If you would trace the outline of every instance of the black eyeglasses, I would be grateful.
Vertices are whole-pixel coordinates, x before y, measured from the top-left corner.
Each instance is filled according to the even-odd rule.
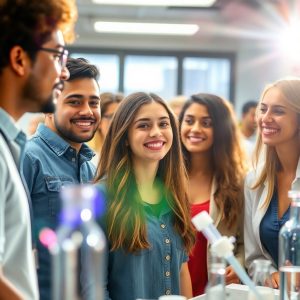
[[[57,60],[59,64],[62,69],[66,67],[67,59],[69,54],[68,50],[65,49],[60,51],[56,49],[52,48],[50,48],[40,47],[38,50],[44,51],[57,54],[58,55],[54,57],[57,59]]]

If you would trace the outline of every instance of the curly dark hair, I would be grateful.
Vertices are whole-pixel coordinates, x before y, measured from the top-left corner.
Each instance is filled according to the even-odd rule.
[[[77,18],[77,9],[74,0],[0,0],[0,72],[9,62],[9,54],[11,49],[17,45],[22,47],[33,61],[40,46],[49,40],[54,29],[60,29],[63,33],[66,41],[71,42],[74,38],[74,24]]]

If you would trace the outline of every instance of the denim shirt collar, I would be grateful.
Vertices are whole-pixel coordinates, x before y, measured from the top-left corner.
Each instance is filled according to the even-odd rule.
[[[35,135],[39,135],[52,150],[59,156],[61,156],[65,154],[69,148],[72,148],[69,143],[68,143],[62,138],[45,125],[43,124],[39,124]],[[79,154],[84,156],[87,160],[91,160],[92,158],[95,154],[87,145],[83,143],[80,149]]]
[[[20,133],[21,131],[16,125],[15,121],[13,119],[8,113],[1,108],[0,109],[0,129],[5,137],[8,141],[14,141]],[[26,138],[25,134],[23,134],[24,137]]]

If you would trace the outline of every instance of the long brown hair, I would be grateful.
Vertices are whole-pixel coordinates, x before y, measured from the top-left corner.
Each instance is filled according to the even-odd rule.
[[[212,168],[217,185],[217,188],[214,195],[216,204],[222,215],[228,222],[229,229],[234,223],[242,210],[243,204],[241,200],[242,190],[242,184],[246,171],[245,160],[245,156],[240,144],[240,133],[234,115],[232,108],[229,103],[216,95],[200,93],[192,96],[184,105],[179,116],[180,130],[182,125],[183,120],[186,110],[194,103],[205,106],[212,121],[213,132],[212,159]],[[191,155],[182,143],[185,162],[188,173],[191,167]]]
[[[128,130],[132,123],[138,111],[143,105],[148,104],[154,101],[162,105],[168,113],[173,134],[173,142],[170,150],[166,155],[159,163],[157,178],[164,186],[164,192],[167,203],[173,212],[174,216],[174,228],[182,238],[186,249],[190,251],[194,242],[194,233],[191,225],[186,188],[186,174],[182,157],[179,134],[175,117],[166,104],[160,97],[154,94],[148,94],[141,92],[128,95],[120,104],[114,116],[106,138],[104,142],[100,161],[97,169],[96,182],[102,181],[104,177],[105,179],[108,195],[107,224],[108,232],[108,237],[111,244],[111,250],[122,248],[130,252],[134,252],[141,249],[149,248],[149,243],[147,239],[147,231],[144,213],[140,198],[138,197],[137,188],[131,158],[131,152],[127,142],[127,138]]]

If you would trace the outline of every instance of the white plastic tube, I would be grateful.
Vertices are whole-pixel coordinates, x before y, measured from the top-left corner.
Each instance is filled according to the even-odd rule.
[[[233,247],[232,243],[228,237],[222,237],[221,235],[214,225],[212,219],[206,211],[203,211],[192,218],[192,222],[198,231],[201,231],[210,243],[212,248],[219,256],[223,256],[227,261],[231,265],[242,282],[250,288],[257,297],[257,299],[263,300],[261,296],[257,290],[254,283],[249,277],[243,268],[235,257],[233,251]]]
[[[194,225],[199,232],[201,231],[210,243],[212,244],[217,241],[221,238],[221,236],[219,232],[214,225],[212,219],[205,210],[192,218],[192,221]]]

